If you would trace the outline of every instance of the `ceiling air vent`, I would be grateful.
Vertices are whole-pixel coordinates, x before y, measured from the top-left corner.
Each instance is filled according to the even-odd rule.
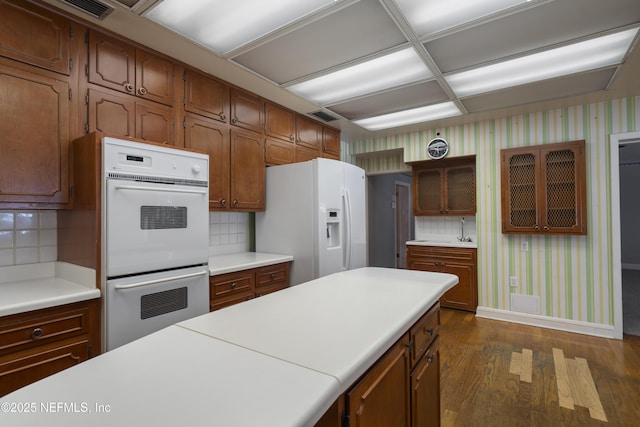
[[[322,111],[318,111],[314,112],[311,112],[310,114],[327,122],[333,121],[337,119],[337,117],[335,117],[326,112]]]
[[[62,0],[63,2],[68,4],[89,14],[92,16],[101,20],[110,14],[114,9],[106,4],[93,0]]]

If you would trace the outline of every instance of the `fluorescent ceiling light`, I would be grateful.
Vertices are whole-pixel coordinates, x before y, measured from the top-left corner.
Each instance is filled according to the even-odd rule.
[[[319,77],[286,88],[295,94],[321,105],[325,105],[367,94],[403,85],[432,77],[433,75],[413,48],[405,49]]]
[[[213,50],[223,54],[233,50],[314,12],[324,7],[337,2],[339,0],[271,0],[267,1],[261,0],[164,0],[145,14],[144,16]]]
[[[460,0],[456,1],[446,0],[396,0],[397,5],[416,32],[418,36],[432,34],[464,24],[510,8],[530,2],[530,0]]]
[[[614,65],[621,63],[636,35],[638,28],[634,28],[616,33],[519,58],[450,75],[444,78],[458,97],[464,97],[510,87],[591,70]]]
[[[354,121],[354,123],[367,129],[373,131],[434,120],[462,115],[462,113],[452,101],[443,103],[397,112],[369,118]]]

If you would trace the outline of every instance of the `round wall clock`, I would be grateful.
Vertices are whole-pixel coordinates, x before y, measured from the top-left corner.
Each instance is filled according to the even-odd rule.
[[[448,153],[449,148],[448,144],[446,140],[442,138],[434,138],[428,143],[427,148],[427,153],[431,159],[440,159],[445,157]]]

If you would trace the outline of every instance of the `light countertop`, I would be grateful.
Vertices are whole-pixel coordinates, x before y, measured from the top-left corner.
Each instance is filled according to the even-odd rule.
[[[456,237],[452,236],[428,236],[426,237],[405,242],[408,245],[431,246],[450,247],[473,248],[477,248],[477,243],[474,238],[474,240],[470,242],[463,242],[459,241]]]
[[[100,290],[96,288],[95,277],[95,270],[62,262],[45,263],[0,267],[0,316],[4,316],[81,301],[92,299],[100,297]]]
[[[2,403],[34,402],[38,409],[35,414],[0,414],[11,425],[122,425],[157,426],[171,425],[252,426],[312,426],[341,394],[346,390],[449,289],[458,282],[458,277],[448,274],[378,268],[364,268],[334,274],[176,324],[25,387],[2,398]],[[43,414],[39,405],[44,402],[85,403],[92,413],[55,412]],[[94,409],[96,405],[109,405],[110,413],[101,413]]]
[[[287,255],[254,252],[236,253],[210,256],[209,261],[209,265],[210,275],[217,275],[249,269],[291,261],[293,260],[293,256]]]

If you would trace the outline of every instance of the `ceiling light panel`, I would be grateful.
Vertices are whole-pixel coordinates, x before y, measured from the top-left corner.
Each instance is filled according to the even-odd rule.
[[[435,120],[457,116],[461,115],[461,112],[453,102],[444,102],[446,103],[437,104],[374,117],[354,121],[354,123],[366,129],[374,131]]]
[[[412,26],[419,37],[432,34],[462,25],[505,10],[531,2],[530,0],[493,0],[471,1],[431,0],[427,1],[421,0],[395,0],[407,20]]]
[[[146,17],[187,37],[219,53],[225,54],[248,43],[339,1],[340,0],[307,0],[303,1],[295,0],[236,0],[232,1],[224,0],[164,0],[144,15]]]
[[[431,78],[433,75],[413,48],[411,47],[392,53],[291,86],[286,88],[301,97],[321,105],[326,105],[368,94]]]
[[[616,33],[515,59],[445,76],[447,82],[458,97],[464,97],[543,80],[577,73],[614,65],[621,63],[637,33],[638,29],[634,28]]]
[[[365,58],[382,51],[403,45],[407,40],[386,11],[378,1],[358,1],[301,27],[281,35],[234,57],[232,60],[278,84],[299,80],[323,70],[328,70],[359,58]]]

